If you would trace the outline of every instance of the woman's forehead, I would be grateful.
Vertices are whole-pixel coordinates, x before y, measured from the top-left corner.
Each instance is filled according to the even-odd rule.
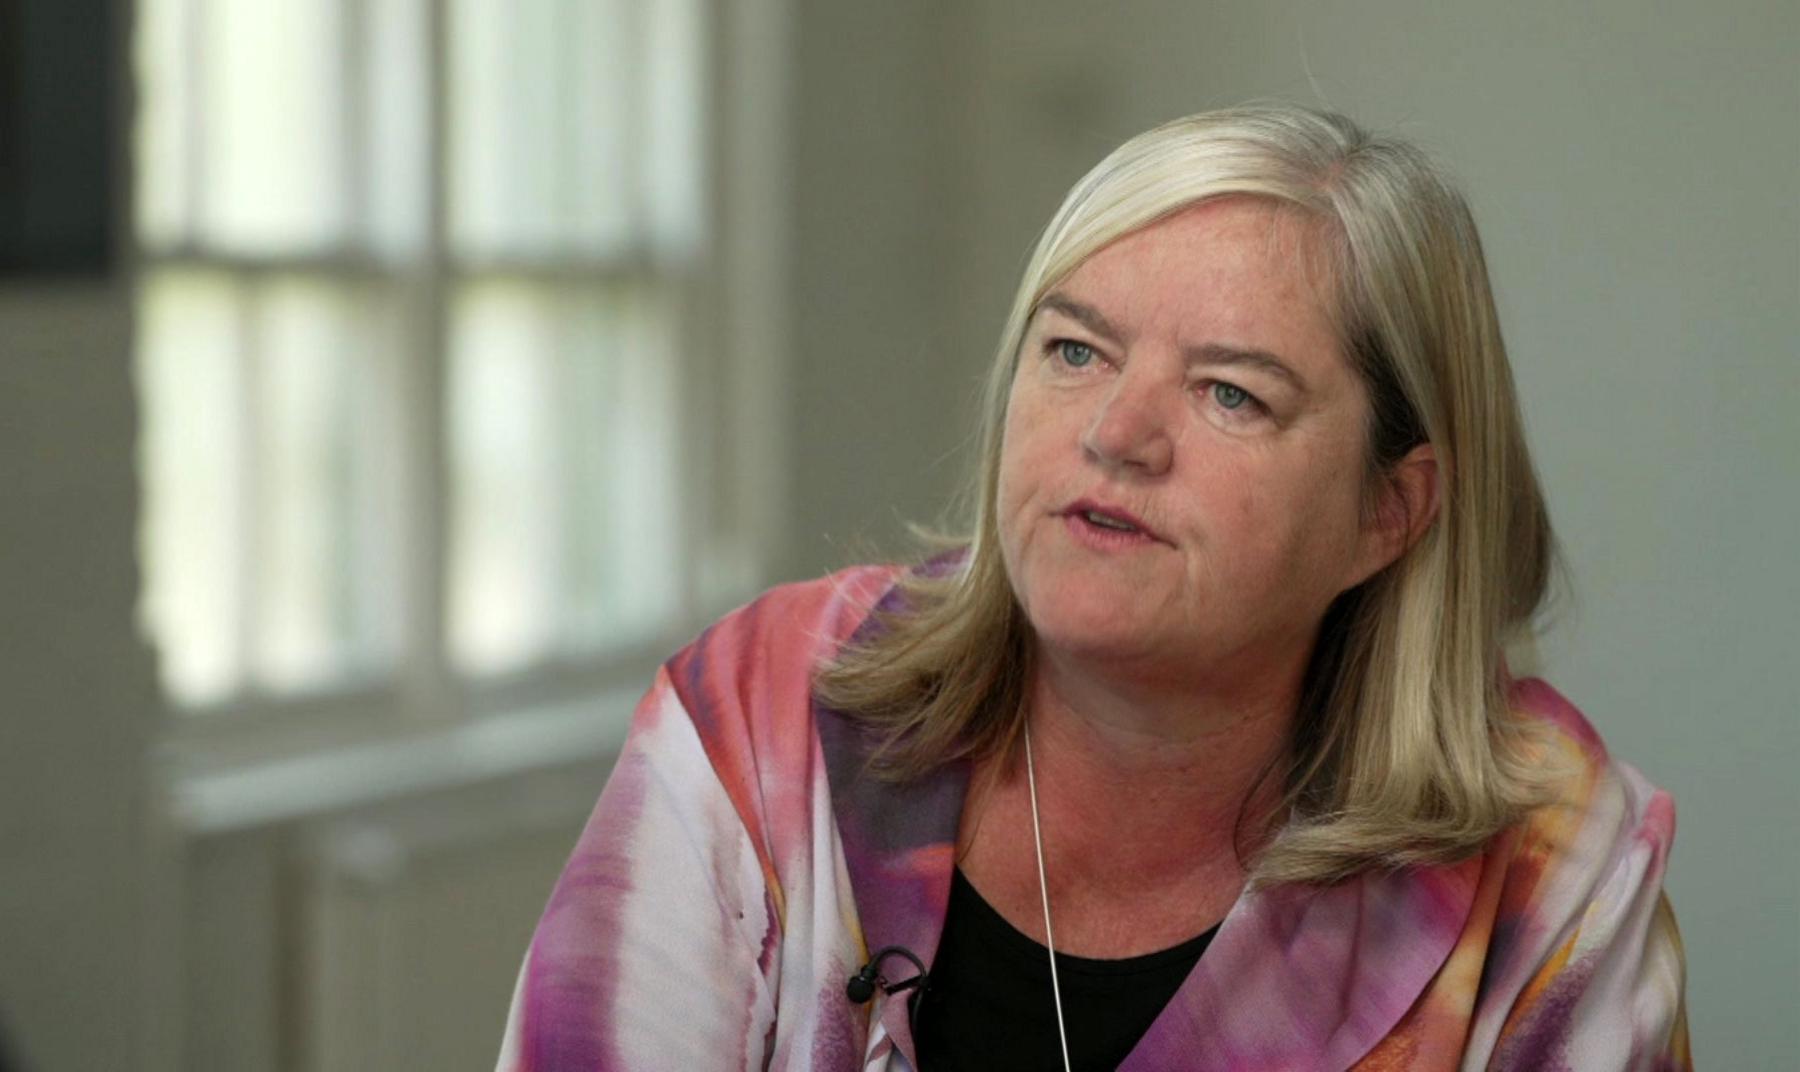
[[[1193,330],[1295,333],[1332,334],[1331,274],[1319,223],[1314,217],[1269,199],[1234,196],[1203,201],[1130,233],[1096,251],[1040,296],[1034,312],[1077,304],[1102,316],[1119,334],[1133,328],[1184,323]]]

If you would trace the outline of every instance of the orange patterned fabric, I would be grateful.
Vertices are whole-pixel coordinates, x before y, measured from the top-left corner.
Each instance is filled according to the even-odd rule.
[[[892,597],[892,569],[861,569],[777,590],[721,621],[669,662],[638,709],[627,746],[548,905],[521,972],[499,1066],[505,1072],[587,1069],[914,1069],[904,998],[852,1005],[844,985],[873,949],[900,944],[930,964],[942,927],[968,770],[957,765],[899,787],[864,776],[870,741],[853,722],[812,702],[810,671]],[[1661,884],[1675,822],[1671,798],[1607,752],[1587,720],[1544,682],[1526,679],[1511,694],[1518,711],[1543,722],[1574,775],[1562,799],[1494,840],[1483,854],[1454,866],[1368,874],[1330,888],[1279,888],[1240,897],[1193,971],[1120,1068],[1132,1072],[1293,1070],[1591,1072],[1689,1070],[1681,944]]]

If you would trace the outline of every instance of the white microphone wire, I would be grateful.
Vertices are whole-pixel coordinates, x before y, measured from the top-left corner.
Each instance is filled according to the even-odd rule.
[[[1072,1072],[1061,1000],[1045,868],[1030,730],[1028,723],[1023,727],[1034,838],[1050,968],[1059,1037],[1065,1072]]]

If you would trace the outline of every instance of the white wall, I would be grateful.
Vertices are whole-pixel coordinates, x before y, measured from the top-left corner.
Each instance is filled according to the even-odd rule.
[[[952,306],[952,196],[965,147],[950,116],[960,107],[952,4],[881,3],[870,0],[799,0],[795,5],[792,292],[791,477],[788,553],[778,567],[783,578],[807,576],[874,555],[907,551],[902,522],[931,520],[961,474],[953,455],[966,427],[960,416],[980,369],[963,360],[946,313]]]
[[[1681,821],[1668,882],[1689,949],[1691,1025],[1699,1061],[1720,1068],[1788,1067],[1800,1048],[1800,856],[1792,848],[1800,717],[1789,672],[1800,636],[1800,419],[1800,6],[1785,2],[1672,5],[1530,1],[1491,3],[1116,0],[1103,8],[1076,0],[982,0],[966,9],[957,119],[968,166],[957,174],[958,228],[949,247],[954,336],[943,378],[986,356],[1027,247],[1070,183],[1116,142],[1165,118],[1264,96],[1326,105],[1422,142],[1461,175],[1483,226],[1531,436],[1578,596],[1541,643],[1546,675],[1589,713],[1613,747],[1675,793]]]

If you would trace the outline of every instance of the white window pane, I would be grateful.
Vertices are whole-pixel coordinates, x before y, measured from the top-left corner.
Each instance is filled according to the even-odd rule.
[[[186,705],[219,699],[240,686],[242,670],[243,588],[236,564],[243,560],[243,387],[238,359],[242,329],[238,293],[222,276],[164,271],[148,277],[141,295],[138,377],[143,407],[142,460],[145,496],[140,541],[145,580],[142,616],[160,651],[164,685],[171,696]]]
[[[563,252],[607,253],[629,242],[635,209],[639,122],[637,5],[629,0],[451,0],[450,127],[451,149],[450,211],[452,243],[466,254],[486,256]]]
[[[188,43],[191,26],[191,5],[185,0],[140,0],[136,25],[135,66],[139,88],[136,116],[137,186],[136,218],[140,235],[151,244],[164,245],[180,241],[188,225],[187,206],[191,183],[188,164],[190,130],[187,118],[193,105],[191,69]]]
[[[258,252],[316,248],[343,238],[349,218],[344,130],[344,37],[339,0],[282,0],[278,3],[252,3],[245,0],[209,0],[198,7],[203,16],[196,76],[201,106],[203,238],[219,246]]]
[[[450,600],[450,643],[456,664],[483,673],[520,666],[547,653],[552,646],[556,600],[555,540],[559,512],[554,433],[554,320],[537,293],[523,286],[494,284],[471,287],[461,296],[454,320],[451,369],[452,501]]]
[[[559,225],[573,237],[578,250],[599,251],[628,240],[639,212],[644,175],[646,125],[643,42],[644,0],[564,0],[559,6],[570,14],[570,31],[562,40],[561,93],[565,108],[559,126],[575,135],[568,137],[559,182]]]
[[[680,449],[676,352],[671,338],[672,310],[648,288],[620,293],[605,301],[572,294],[565,311],[568,319],[560,425],[570,466],[565,487],[565,571],[561,631],[566,648],[590,650],[662,627],[677,613],[679,563],[683,556],[677,489]]]
[[[472,285],[461,296],[455,320],[451,374],[452,496],[450,635],[453,661],[477,673],[514,669],[550,657],[598,650],[664,625],[677,608],[676,565],[681,545],[675,488],[674,367],[666,340],[667,313],[646,298],[504,281]]]
[[[425,0],[365,0],[355,8],[368,35],[366,83],[367,103],[364,129],[368,209],[364,223],[372,247],[399,258],[422,249],[428,222],[426,202],[428,151],[428,80]]]
[[[382,535],[393,531],[390,457],[393,336],[378,293],[352,283],[290,278],[270,285],[259,295],[256,414],[260,428],[256,476],[257,534],[253,666],[259,685],[278,692],[320,687],[369,673],[391,659],[397,622],[396,568]]]
[[[661,249],[685,253],[695,251],[704,230],[704,205],[702,150],[705,138],[705,68],[703,18],[699,0],[651,0],[646,30],[645,109],[642,188],[645,194],[646,218]]]

